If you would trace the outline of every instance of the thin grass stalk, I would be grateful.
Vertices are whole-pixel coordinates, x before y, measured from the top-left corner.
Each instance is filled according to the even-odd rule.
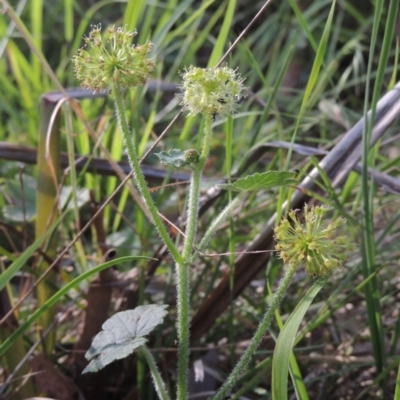
[[[395,389],[394,400],[400,400],[400,360],[399,363],[398,369],[396,382]]]
[[[41,103],[40,126],[40,133],[38,145],[38,155],[37,162],[38,170],[36,208],[37,213],[35,227],[35,237],[39,238],[48,230],[50,225],[57,219],[56,207],[57,187],[57,180],[60,175],[60,151],[61,147],[60,126],[60,115],[58,111],[54,119],[53,116],[56,104],[43,97]],[[37,307],[40,308],[51,297],[56,293],[56,274],[54,270],[47,275],[46,279],[39,283],[36,290],[37,302]],[[57,254],[57,237],[54,233],[47,243],[46,252],[49,259],[54,259]],[[52,309],[42,315],[39,320],[39,324],[43,330],[47,329],[54,319],[56,310]],[[44,341],[44,347],[46,352],[51,353],[53,349],[55,341],[55,332],[51,331]],[[42,259],[37,270],[39,275],[44,273],[49,266],[48,262]],[[47,152],[46,145],[47,141],[49,143],[48,147],[49,155],[47,160],[46,153]],[[49,128],[52,122],[51,131]]]
[[[30,372],[30,367],[26,362],[15,374],[10,384],[11,391],[14,395],[14,400],[21,400],[35,396],[35,393],[32,379],[27,379],[25,383],[21,386],[22,380],[27,377]],[[4,355],[4,364],[9,376],[13,373],[22,359],[26,356],[25,342],[22,336],[14,341],[9,350]],[[13,315],[7,326],[2,327],[0,330],[0,341],[3,342],[12,334],[13,330],[12,325],[17,326],[18,322]],[[9,308],[10,304],[8,297],[9,291],[5,290],[0,291],[0,298],[4,308]]]
[[[377,99],[374,92],[375,100],[371,106],[371,115],[368,116],[368,107],[370,92],[370,79],[367,79],[364,107],[364,121],[362,139],[362,169],[361,182],[362,204],[362,243],[361,247],[362,259],[362,266],[363,274],[365,279],[372,274],[376,269],[374,229],[372,196],[373,194],[373,185],[369,183],[368,178],[369,152],[371,136],[375,117]],[[381,313],[380,298],[377,279],[373,277],[366,286],[365,291],[369,327],[371,332],[371,339],[377,372],[378,374],[382,372],[386,361],[384,342],[383,326]],[[368,64],[367,77],[371,77],[373,55],[376,48],[376,43],[381,16],[383,8],[383,0],[378,0],[375,4],[374,20],[370,46],[370,52],[371,56]],[[375,86],[375,93],[377,89]]]
[[[135,256],[126,256],[106,262],[83,273],[60,289],[41,307],[31,314],[28,317],[25,321],[21,323],[19,327],[13,331],[11,335],[7,337],[7,339],[0,344],[0,357],[10,348],[17,338],[27,331],[38,318],[48,311],[53,306],[61,300],[70,290],[74,288],[80,283],[88,279],[97,273],[105,269],[119,264],[125,262],[130,262],[133,260],[139,260],[147,257]]]

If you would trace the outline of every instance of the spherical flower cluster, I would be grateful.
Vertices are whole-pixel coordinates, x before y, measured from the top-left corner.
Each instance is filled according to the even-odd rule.
[[[77,53],[73,58],[76,77],[81,83],[84,88],[92,89],[96,92],[108,89],[113,83],[119,85],[120,88],[131,88],[145,83],[148,77],[154,71],[154,61],[146,58],[153,45],[149,42],[143,45],[139,46],[132,45],[132,38],[138,33],[128,31],[122,27],[117,28],[113,27],[108,28],[102,35],[100,25],[92,27],[88,37],[84,37],[85,45]]]
[[[280,257],[286,263],[292,266],[296,266],[305,263],[306,272],[313,277],[318,277],[325,276],[335,269],[340,267],[347,258],[347,253],[354,247],[348,237],[338,235],[338,229],[345,224],[346,220],[340,217],[327,223],[323,218],[329,209],[322,206],[317,206],[309,208],[307,203],[304,208],[304,224],[300,222],[300,219],[297,214],[298,210],[294,210],[289,213],[292,223],[286,218],[275,230],[275,238],[277,242],[275,249],[280,252]]]
[[[181,74],[184,83],[180,86],[182,99],[181,105],[183,105],[185,109],[189,111],[189,115],[195,115],[199,113],[213,115],[217,114],[226,115],[230,115],[235,112],[238,104],[244,97],[242,93],[245,88],[243,85],[243,80],[236,71],[228,67],[210,68],[199,68],[191,66]]]

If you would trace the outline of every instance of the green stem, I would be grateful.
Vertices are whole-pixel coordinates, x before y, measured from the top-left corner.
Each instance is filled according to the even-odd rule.
[[[144,200],[150,214],[153,222],[168,249],[177,263],[182,262],[182,257],[177,248],[171,239],[158,213],[158,211],[149,192],[144,176],[141,170],[133,137],[128,125],[126,117],[125,108],[122,96],[121,90],[118,84],[114,83],[113,82],[112,89],[114,96],[116,112],[120,128],[122,132],[124,142],[132,169],[134,173],[135,182]]]
[[[189,351],[189,318],[190,296],[189,273],[189,265],[186,263],[177,263],[176,269],[177,273],[177,302],[178,324],[178,367],[177,390],[177,400],[186,400],[187,398]]]
[[[200,158],[198,163],[192,174],[189,192],[187,220],[186,226],[185,239],[182,254],[183,262],[177,262],[177,292],[178,314],[178,335],[179,339],[178,352],[178,365],[177,400],[187,400],[188,384],[189,346],[190,298],[190,283],[189,276],[190,260],[197,227],[199,203],[199,199],[200,185],[202,173],[208,157],[211,143],[212,131],[211,127],[212,119],[212,115],[205,115],[205,121],[204,136]]]
[[[212,131],[211,125],[212,123],[212,114],[206,114],[205,117],[204,138],[203,136],[202,150],[200,155],[199,162],[194,170],[193,170],[189,192],[188,206],[186,230],[185,235],[185,240],[182,254],[184,261],[188,260],[192,252],[197,226],[198,219],[199,199],[200,184],[203,170],[205,166],[209,153],[211,143]]]
[[[290,265],[287,270],[285,275],[281,281],[274,295],[270,306],[264,315],[257,329],[249,346],[228,378],[223,385],[212,399],[213,400],[222,400],[228,395],[230,391],[239,380],[241,374],[247,367],[255,353],[273,318],[276,310],[279,306],[287,290],[291,280],[296,270],[296,266]]]
[[[147,362],[150,369],[153,380],[154,386],[158,395],[159,399],[164,400],[170,400],[164,381],[163,381],[154,359],[153,355],[151,353],[145,345],[140,346],[140,351],[144,356]]]

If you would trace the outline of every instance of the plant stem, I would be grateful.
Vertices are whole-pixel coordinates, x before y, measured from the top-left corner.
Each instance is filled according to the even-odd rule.
[[[145,345],[140,346],[140,350],[146,359],[147,362],[150,369],[153,380],[154,385],[160,400],[170,400],[164,381],[163,381],[154,359],[153,355],[151,353]]]
[[[200,184],[203,170],[205,166],[209,153],[211,143],[212,131],[211,125],[212,123],[212,118],[211,114],[205,114],[205,120],[204,135],[202,144],[202,148],[199,161],[192,173],[191,182],[189,192],[187,220],[185,235],[186,236],[182,253],[184,261],[187,261],[191,255],[193,247],[193,244],[196,232],[198,219],[199,199]]]
[[[228,204],[212,222],[204,235],[201,241],[197,247],[200,251],[204,250],[210,241],[212,237],[220,226],[223,223],[231,216],[233,208],[237,206],[242,196],[239,195],[232,200]],[[195,253],[191,259],[191,263],[195,260],[198,253]]]
[[[220,400],[225,399],[229,392],[239,380],[241,374],[247,367],[255,353],[273,318],[276,310],[279,306],[287,290],[291,280],[296,270],[296,266],[289,265],[285,274],[273,296],[273,298],[270,306],[264,315],[257,329],[249,346],[223,385],[212,399],[213,400]]]
[[[189,273],[189,267],[188,263],[181,262],[183,263],[177,263],[176,267],[177,277],[177,302],[178,324],[178,367],[177,390],[177,400],[186,400],[187,396],[189,353],[189,318],[190,296]]]
[[[211,126],[212,120],[212,116],[207,114],[205,117],[205,124],[201,155],[198,163],[192,174],[189,192],[187,220],[184,244],[182,254],[183,262],[177,262],[177,293],[178,315],[178,335],[179,339],[178,352],[178,365],[177,400],[186,400],[187,396],[189,355],[189,329],[190,307],[190,283],[189,276],[190,260],[197,227],[198,217],[200,184],[202,173],[208,157],[211,142],[212,132]]]
[[[124,103],[121,89],[118,84],[113,83],[112,90],[114,96],[116,112],[120,129],[122,133],[125,146],[131,166],[134,172],[135,182],[144,200],[150,214],[152,220],[169,251],[177,263],[182,262],[182,257],[177,248],[171,239],[161,219],[158,214],[158,211],[149,192],[144,176],[141,170],[133,137],[127,122]]]

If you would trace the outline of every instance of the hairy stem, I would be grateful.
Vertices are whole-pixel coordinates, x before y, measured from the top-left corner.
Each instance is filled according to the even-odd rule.
[[[253,337],[249,346],[228,378],[223,385],[212,399],[213,400],[221,400],[225,399],[229,392],[239,380],[241,374],[247,367],[255,353],[273,318],[276,310],[279,306],[289,286],[291,280],[296,270],[296,266],[289,265],[285,275],[281,281],[278,288],[275,292],[270,306],[264,315]]]
[[[232,200],[228,204],[212,222],[204,235],[198,247],[199,250],[204,250],[210,241],[212,237],[220,226],[223,223],[231,216],[232,210],[236,207],[240,200],[241,196],[239,195]]]
[[[182,254],[184,261],[187,261],[191,255],[196,232],[198,219],[199,199],[200,184],[202,175],[209,153],[211,143],[212,131],[211,125],[212,121],[212,117],[211,114],[205,114],[205,126],[204,128],[202,148],[199,161],[192,173],[191,182],[189,192],[187,219],[185,236],[186,235]]]
[[[139,349],[144,356],[150,369],[155,389],[157,393],[160,400],[170,400],[165,384],[160,374],[153,356],[146,346],[142,345]]]
[[[199,199],[200,185],[202,173],[207,160],[210,148],[212,133],[211,125],[212,119],[211,114],[205,116],[205,124],[201,155],[198,163],[192,174],[189,192],[187,220],[186,226],[185,239],[182,254],[183,262],[177,262],[177,292],[178,314],[178,335],[179,339],[178,352],[178,369],[177,396],[178,400],[187,400],[189,353],[189,343],[190,299],[190,281],[189,276],[190,260],[197,227],[199,203]]]
[[[187,398],[188,375],[189,353],[189,318],[190,296],[189,273],[189,265],[183,262],[181,263],[177,263],[177,290],[178,324],[178,336],[179,340],[178,345],[178,368],[177,391],[177,400],[186,400]]]
[[[140,167],[136,148],[133,137],[127,122],[124,103],[123,101],[121,89],[118,84],[114,83],[112,89],[114,96],[116,112],[120,129],[122,133],[125,146],[131,166],[134,172],[135,182],[143,198],[149,212],[152,220],[164,242],[176,262],[181,262],[182,258],[177,248],[171,239],[161,219],[158,214],[158,211],[149,192],[144,176]]]

